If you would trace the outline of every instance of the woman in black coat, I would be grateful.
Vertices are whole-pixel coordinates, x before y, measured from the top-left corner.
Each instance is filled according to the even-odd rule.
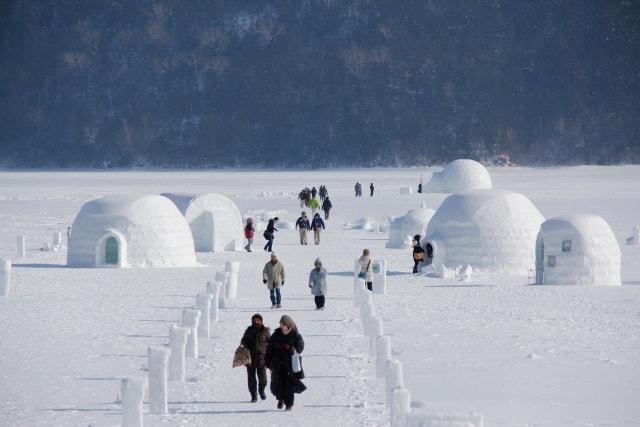
[[[413,242],[413,257],[414,263],[413,272],[414,274],[418,273],[418,267],[420,263],[424,261],[425,255],[425,250],[422,248],[420,243],[421,237],[420,235],[415,235]]]
[[[294,402],[294,392],[295,386],[301,382],[292,370],[292,356],[295,350],[300,355],[304,349],[304,342],[302,337],[299,333],[295,324],[290,316],[285,315],[280,318],[280,327],[275,330],[268,342],[266,359],[267,365],[271,371],[271,390],[278,401],[277,409],[281,409],[285,405],[288,412],[292,409]]]

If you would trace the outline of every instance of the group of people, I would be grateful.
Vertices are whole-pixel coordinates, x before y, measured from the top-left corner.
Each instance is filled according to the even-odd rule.
[[[277,217],[273,217],[275,218],[269,219],[267,226],[263,234],[263,236],[267,241],[263,249],[266,251],[271,252],[273,243],[275,236],[275,232],[279,230],[275,226],[276,222],[280,219]],[[244,247],[246,251],[251,252],[251,246],[255,233],[255,229],[252,218],[247,218],[244,228],[244,234],[248,244]]]
[[[257,312],[251,319],[251,324],[246,330],[241,340],[241,345],[247,348],[251,357],[250,363],[246,366],[249,391],[251,395],[251,402],[257,402],[259,395],[262,400],[266,400],[267,368],[271,371],[270,390],[277,400],[278,409],[292,410],[294,402],[294,393],[304,391],[305,387],[300,381],[304,376],[301,371],[295,372],[292,356],[296,353],[301,354],[304,349],[304,340],[292,318],[284,314],[280,319],[278,328],[271,334],[270,329],[264,325],[262,316]]]
[[[306,187],[300,191],[298,198],[301,207],[306,207],[312,209],[312,215],[315,216],[317,210],[321,208],[324,212],[325,219],[329,219],[329,213],[332,207],[332,204],[329,198],[327,188],[323,185],[321,185],[319,190],[316,190],[315,186],[310,189]],[[317,194],[320,198],[320,202],[316,197]]]
[[[271,253],[270,261],[266,263],[263,269],[263,283],[268,287],[271,303],[271,309],[282,308],[282,296],[281,289],[284,285],[286,276],[283,263],[279,261],[276,252]],[[327,273],[320,258],[316,258],[314,262],[314,267],[309,274],[308,286],[315,300],[316,310],[324,310],[325,301],[325,297],[327,290],[327,284],[326,279]]]
[[[357,181],[354,187],[355,193],[355,197],[362,197],[362,185],[358,182]],[[373,197],[375,188],[373,182],[371,182],[369,186],[370,192],[370,196]]]
[[[300,240],[300,245],[307,245],[307,231],[312,230],[314,233],[314,242],[317,246],[320,242],[320,232],[325,229],[325,224],[324,222],[318,213],[315,213],[310,223],[305,211],[301,211],[301,216],[297,219],[295,224],[295,228],[299,230]]]

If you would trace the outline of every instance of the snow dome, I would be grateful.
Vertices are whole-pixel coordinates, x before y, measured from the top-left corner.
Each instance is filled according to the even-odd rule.
[[[109,195],[85,203],[75,219],[71,231],[67,256],[67,265],[74,267],[144,267],[191,266],[196,264],[193,241],[188,225],[174,204],[166,198],[158,195]]]
[[[455,194],[446,198],[429,223],[423,244],[425,248],[427,242],[431,242],[434,248],[434,265],[443,264],[452,267],[469,264],[476,270],[498,271],[506,275],[526,275],[534,269],[536,239],[544,218],[528,198],[521,194],[504,190],[484,189]]]
[[[442,171],[433,173],[432,177],[423,190],[423,192],[448,193],[454,193],[477,189],[488,189],[492,188],[492,183],[491,178],[486,168],[481,164],[473,160],[467,159],[458,159],[446,165]]]
[[[621,285],[621,252],[617,241],[611,229],[605,220],[599,216],[587,214],[578,214],[574,215],[554,217],[544,222],[539,233],[536,250],[536,284],[565,285]]]
[[[385,246],[388,248],[409,248],[414,235],[419,234],[424,237],[429,222],[435,212],[431,209],[424,207],[411,210],[401,217],[394,218],[390,225],[389,232],[389,239]]]
[[[162,195],[173,201],[187,221],[191,229],[196,251],[201,252],[211,252],[241,250],[244,236],[241,212],[233,201],[222,195],[214,193],[208,193],[199,195],[166,193]]]

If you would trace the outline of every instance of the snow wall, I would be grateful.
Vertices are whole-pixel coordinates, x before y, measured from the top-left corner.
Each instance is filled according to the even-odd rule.
[[[389,238],[386,244],[386,248],[409,248],[414,235],[419,234],[424,238],[429,222],[435,213],[434,210],[426,208],[419,208],[408,211],[405,215],[393,219],[390,224],[389,229]]]

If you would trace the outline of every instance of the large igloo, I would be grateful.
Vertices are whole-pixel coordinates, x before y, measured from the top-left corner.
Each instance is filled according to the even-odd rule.
[[[172,202],[164,197],[156,195],[108,195],[85,203],[74,220],[71,231],[67,256],[67,265],[74,267],[161,267],[194,266],[196,262],[193,240],[187,222]]]
[[[404,215],[393,219],[390,224],[389,231],[389,238],[386,244],[386,248],[406,248],[411,247],[411,242],[414,236],[418,234],[424,237],[426,232],[427,227],[430,220],[436,211],[423,207],[420,208],[411,210]]]
[[[621,251],[615,236],[611,229],[605,220],[599,216],[587,214],[576,214],[551,218],[542,224],[538,237],[536,251],[536,284],[565,285],[597,285],[612,286],[621,285]]]
[[[198,195],[190,194],[165,193],[162,195],[173,201],[185,218],[191,229],[195,245],[195,251],[200,252],[212,252],[241,250],[244,236],[241,212],[235,203],[225,196],[215,193],[207,193]]]
[[[526,276],[534,271],[536,239],[544,218],[538,210],[528,198],[521,194],[504,190],[484,189],[449,195],[438,209],[429,223],[423,245],[430,241],[434,248],[434,264],[455,267],[462,265],[471,265],[474,270],[494,271],[513,276]]]
[[[455,193],[478,189],[488,189],[492,188],[492,181],[489,173],[483,165],[473,160],[467,159],[458,159],[446,165],[442,171],[433,173],[431,179],[424,187],[423,192],[440,193]]]

